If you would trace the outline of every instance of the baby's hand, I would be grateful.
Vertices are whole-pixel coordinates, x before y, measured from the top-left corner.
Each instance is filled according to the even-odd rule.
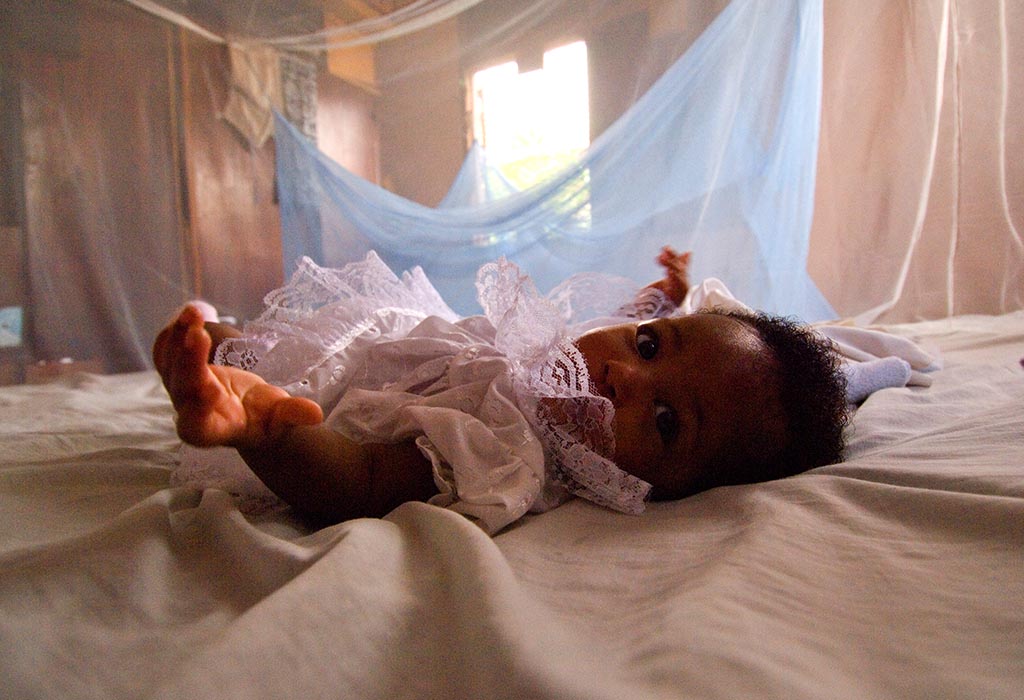
[[[196,307],[188,306],[159,335],[154,346],[154,362],[177,412],[177,428],[179,436],[186,442],[200,446],[230,445],[238,447],[258,445],[266,440],[274,440],[291,427],[319,423],[322,419],[322,411],[317,404],[307,399],[289,396],[283,389],[268,384],[259,376],[241,369],[206,364],[212,340],[204,328],[202,316]]]
[[[649,286],[660,290],[676,304],[681,304],[685,298],[689,288],[688,275],[688,268],[691,257],[690,251],[679,254],[669,246],[664,246],[656,260],[665,270],[665,277]]]

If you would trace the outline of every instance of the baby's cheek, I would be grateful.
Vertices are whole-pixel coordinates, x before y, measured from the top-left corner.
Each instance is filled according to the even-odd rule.
[[[638,425],[636,418],[628,411],[616,410],[612,424],[615,441],[615,463],[622,469],[641,478],[650,471],[652,463],[656,456],[651,448],[650,439],[643,434]]]

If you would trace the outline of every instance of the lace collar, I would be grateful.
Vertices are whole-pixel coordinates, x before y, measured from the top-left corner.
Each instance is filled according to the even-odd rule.
[[[632,514],[642,513],[651,488],[650,484],[620,469],[612,460],[615,446],[612,425],[614,410],[611,401],[591,392],[589,374],[583,357],[569,336],[567,315],[550,299],[539,294],[531,278],[516,265],[503,258],[480,268],[476,282],[479,300],[486,316],[496,328],[495,345],[512,361],[514,386],[519,403],[544,444],[552,477],[576,495],[606,507]],[[613,309],[621,305],[621,297]]]

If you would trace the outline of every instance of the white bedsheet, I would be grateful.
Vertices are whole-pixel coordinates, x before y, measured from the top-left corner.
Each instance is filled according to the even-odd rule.
[[[1024,312],[1001,317],[967,317],[894,328],[940,351],[944,364],[930,388],[887,389],[870,397],[854,419],[848,461],[780,482],[717,489],[676,503],[654,504],[640,517],[617,514],[579,500],[522,522],[492,540],[455,513],[421,504],[406,504],[383,520],[358,520],[311,533],[283,512],[248,521],[223,492],[197,493],[166,487],[176,454],[170,406],[153,374],[75,377],[54,385],[0,389],[0,696],[7,698],[540,698],[1019,698],[1024,696],[1024,367]]]

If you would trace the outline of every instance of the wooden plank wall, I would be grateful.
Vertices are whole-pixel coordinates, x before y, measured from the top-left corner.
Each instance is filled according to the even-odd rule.
[[[183,141],[183,160],[189,227],[188,253],[195,275],[193,283],[196,295],[208,300],[224,313],[240,319],[252,318],[261,311],[263,295],[283,282],[279,215],[274,196],[274,148],[272,140],[255,147],[217,115],[227,101],[229,66],[227,48],[204,40],[188,33],[180,33],[181,61],[181,118]]]
[[[241,321],[259,314],[264,294],[282,283],[279,211],[275,200],[273,141],[254,148],[219,116],[227,97],[229,80],[227,48],[204,40],[126,4],[104,0],[34,0],[30,3],[4,3],[0,10],[0,124],[4,132],[0,144],[0,306],[21,305],[26,308],[26,345],[16,352],[0,350],[0,381],[25,375],[11,363],[99,358],[107,372],[144,368],[152,337],[181,302],[201,295]],[[321,81],[319,118],[324,149],[360,175],[376,181],[379,171],[379,140],[376,124],[376,97],[327,74]]]
[[[32,360],[102,358],[109,370],[139,368],[149,353],[138,341],[139,332],[149,334],[168,316],[168,293],[181,287],[180,220],[172,160],[170,101],[172,97],[168,58],[170,31],[163,23],[111,3],[69,3],[41,0],[18,5],[7,64],[19,84],[20,103],[10,106],[21,126],[20,163],[13,164],[14,175],[21,175],[18,214],[25,253],[21,275],[29,298],[26,328]]]

